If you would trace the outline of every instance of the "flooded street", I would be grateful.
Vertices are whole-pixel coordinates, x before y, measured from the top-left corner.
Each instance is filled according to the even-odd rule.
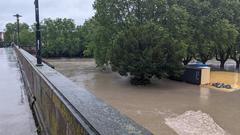
[[[15,54],[12,48],[0,48],[0,103],[0,135],[36,135],[36,129],[31,110],[30,110],[26,95],[25,94],[24,85],[22,81],[21,74],[18,63],[17,62]]]
[[[128,78],[122,77],[116,73],[106,72],[101,72],[95,67],[95,63],[93,59],[49,59],[47,61],[55,66],[57,70],[75,82],[81,87],[85,87],[100,99],[118,109],[121,113],[125,114],[157,135],[194,135],[192,134],[220,135],[224,134],[239,135],[240,131],[240,91],[230,92],[229,93],[221,91],[214,90],[180,82],[171,81],[166,79],[158,80],[153,80],[153,84],[146,86],[132,86],[129,82]]]

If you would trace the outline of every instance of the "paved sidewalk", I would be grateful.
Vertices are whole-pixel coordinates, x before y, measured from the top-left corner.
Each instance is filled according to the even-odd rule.
[[[17,64],[16,56],[13,49],[11,48],[0,48],[0,135],[36,135],[36,129],[34,121],[32,115],[24,89],[23,83],[21,79],[21,74],[18,63]]]

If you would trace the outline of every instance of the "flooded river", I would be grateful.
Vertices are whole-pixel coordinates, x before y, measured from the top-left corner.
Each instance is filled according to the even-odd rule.
[[[240,91],[226,93],[221,91],[211,90],[207,88],[202,88],[198,86],[188,84],[181,82],[177,82],[164,79],[160,80],[153,80],[153,84],[146,86],[134,86],[130,85],[128,78],[119,76],[117,73],[107,72],[102,72],[97,69],[93,59],[49,59],[47,61],[54,65],[58,71],[62,73],[76,83],[81,87],[85,87],[100,99],[116,108],[121,112],[134,120],[157,135],[175,135],[177,134],[182,135],[203,134],[213,135],[220,134],[218,135],[226,134],[239,135],[240,131]]]

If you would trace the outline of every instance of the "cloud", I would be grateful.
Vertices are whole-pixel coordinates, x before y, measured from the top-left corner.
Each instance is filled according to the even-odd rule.
[[[39,0],[40,12],[40,18],[41,20],[45,18],[53,18],[53,19],[58,17],[63,18],[70,18],[74,19],[77,24],[83,24],[85,20],[90,18],[94,15],[94,11],[92,7],[94,0]],[[23,16],[20,21],[25,22],[31,25],[35,22],[34,1],[35,0],[0,0],[0,10],[1,8],[0,15],[0,31],[1,31],[5,28],[5,24],[9,22],[14,22],[17,20],[12,16],[17,13],[18,13],[22,15]]]

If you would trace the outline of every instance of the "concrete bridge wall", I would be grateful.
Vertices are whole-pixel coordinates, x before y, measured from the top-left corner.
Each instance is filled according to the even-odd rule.
[[[115,109],[98,99],[84,88],[80,88],[64,76],[53,69],[44,64],[44,66],[40,67],[36,67],[36,58],[31,55],[25,51],[21,49],[15,48],[15,49],[24,78],[24,81],[27,88],[27,93],[33,110],[36,114],[37,119],[41,128],[41,134],[46,135],[88,135],[86,134],[95,135],[129,135],[127,134],[136,135],[151,135],[151,133],[127,117],[121,114]]]

